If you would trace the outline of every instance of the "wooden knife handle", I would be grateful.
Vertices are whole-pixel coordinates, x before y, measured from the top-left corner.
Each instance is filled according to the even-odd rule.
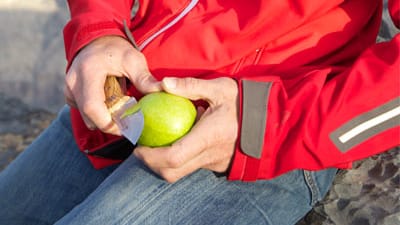
[[[121,86],[120,82],[116,76],[109,75],[106,79],[104,87],[105,97],[105,103],[111,113],[112,113],[119,109],[129,98],[129,96],[124,95],[124,92]]]
[[[105,103],[109,109],[110,108],[115,104],[115,103],[119,101],[119,99],[123,97],[124,95],[121,88],[120,84],[116,76],[107,76],[104,87],[105,97]]]

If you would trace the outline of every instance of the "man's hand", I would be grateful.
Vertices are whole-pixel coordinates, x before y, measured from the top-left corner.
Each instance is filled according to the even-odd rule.
[[[68,104],[78,108],[88,129],[93,129],[97,128],[104,132],[113,134],[120,135],[120,131],[113,121],[104,102],[105,101],[104,86],[107,75],[111,75],[115,76],[128,78],[140,92],[146,93],[161,90],[161,86],[149,72],[146,61],[143,55],[131,45],[128,41],[121,37],[115,36],[105,36],[95,40],[83,48],[76,56],[65,78],[65,83],[64,94]]]
[[[152,148],[141,146],[137,147],[134,152],[135,156],[143,161],[150,168],[162,177],[167,181],[172,183],[189,174],[201,168],[208,169],[217,172],[224,172],[228,169],[233,155],[237,137],[238,129],[238,90],[236,81],[230,78],[220,78],[212,80],[203,80],[192,78],[165,78],[162,82],[163,89],[167,92],[185,97],[194,100],[204,99],[209,103],[209,107],[205,111],[199,108],[200,117],[189,133],[180,139],[171,146],[156,148]]]

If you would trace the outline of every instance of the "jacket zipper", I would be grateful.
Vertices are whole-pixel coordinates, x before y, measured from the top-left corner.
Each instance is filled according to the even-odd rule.
[[[191,0],[191,2],[182,10],[183,11],[171,21],[167,24],[162,27],[157,31],[149,37],[139,44],[136,43],[135,39],[134,39],[130,30],[127,26],[125,20],[124,23],[124,30],[129,40],[134,46],[136,48],[141,51],[142,50],[153,40],[161,34],[170,28],[177,23],[195,7],[199,1],[200,0]]]

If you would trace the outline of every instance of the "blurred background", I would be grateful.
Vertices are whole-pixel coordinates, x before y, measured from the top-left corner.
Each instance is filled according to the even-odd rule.
[[[62,30],[69,16],[66,0],[0,0],[0,82],[0,92],[8,96],[20,99],[27,104],[31,106],[48,110],[54,112],[58,110],[64,103],[62,87],[66,63],[64,53]]]

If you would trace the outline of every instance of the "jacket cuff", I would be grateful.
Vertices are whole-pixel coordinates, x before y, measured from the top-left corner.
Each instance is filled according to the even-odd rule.
[[[115,20],[104,21],[100,21],[95,19],[86,19],[91,17],[89,15],[85,15],[73,19],[65,26],[63,32],[66,58],[68,62],[67,69],[72,64],[73,59],[80,49],[81,49],[95,39],[103,36],[112,35],[117,35],[126,38],[126,36],[123,30],[123,25]]]
[[[280,81],[275,77],[262,77],[258,78],[243,79],[238,81],[240,108],[240,116],[238,140],[235,151],[228,178],[230,180],[254,181],[260,178],[266,179],[271,178],[277,175],[274,171],[274,150],[274,146],[277,142],[273,137],[277,134],[278,124],[275,119],[280,117],[277,112],[282,111],[275,106],[282,94],[280,86]],[[274,98],[274,103],[269,100]]]

